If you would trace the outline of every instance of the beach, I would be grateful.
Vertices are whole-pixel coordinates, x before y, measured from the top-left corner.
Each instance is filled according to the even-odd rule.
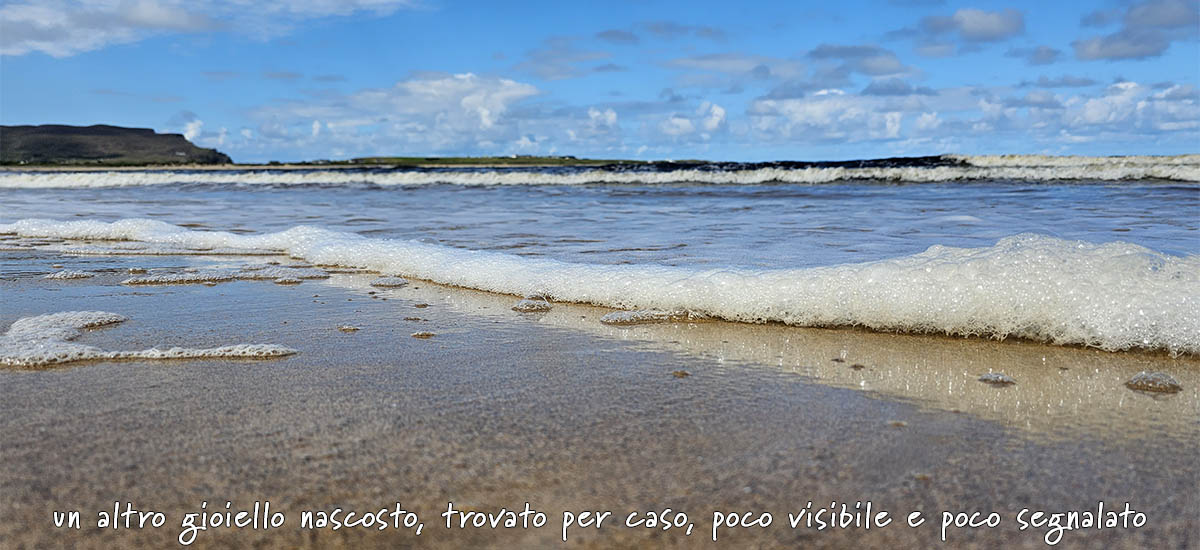
[[[1200,549],[1200,0],[946,2],[925,0],[837,2],[546,2],[531,4],[389,0],[323,2],[0,0],[0,549],[852,549]]]
[[[117,312],[129,321],[87,331],[78,341],[112,351],[163,346],[211,347],[243,342],[284,345],[300,353],[275,359],[98,361],[0,371],[0,465],[3,503],[0,544],[7,548],[179,547],[184,515],[206,509],[250,510],[263,501],[287,518],[278,529],[216,528],[194,533],[197,548],[288,547],[797,547],[1045,547],[1049,526],[1020,528],[1019,513],[1123,509],[1126,503],[1145,516],[1141,527],[1062,531],[1059,547],[1192,547],[1197,542],[1199,367],[1194,357],[1152,352],[1116,352],[1024,342],[704,321],[610,327],[598,321],[612,309],[557,303],[547,313],[512,312],[519,296],[465,290],[414,279],[399,289],[370,286],[378,274],[354,271],[290,286],[247,279],[208,285],[122,285],[130,270],[252,262],[244,258],[164,256],[63,256],[33,250],[4,251],[4,317],[9,320],[69,309]],[[418,514],[424,529],[304,528],[303,511],[375,511],[398,506]],[[788,512],[867,502],[895,519],[880,529],[789,526]],[[447,503],[460,510],[496,513],[528,506],[547,515],[542,528],[445,527]],[[96,529],[97,511],[112,510],[115,502],[164,513],[163,528]],[[1170,372],[1185,391],[1160,395],[1130,390],[1123,382],[1141,370]],[[682,510],[693,529],[626,527],[627,514]],[[770,527],[723,527],[711,541],[714,511],[773,515]],[[1000,515],[998,526],[940,530],[943,511]],[[612,511],[602,528],[573,526],[562,543],[563,511]],[[80,510],[82,529],[55,528],[53,511]],[[42,278],[61,269],[93,271],[93,278],[57,281]],[[1006,372],[1017,384],[994,387],[977,379],[991,370]],[[917,528],[904,524],[915,510],[929,519]]]

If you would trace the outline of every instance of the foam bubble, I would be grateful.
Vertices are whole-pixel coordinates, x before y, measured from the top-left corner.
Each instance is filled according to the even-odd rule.
[[[33,368],[86,360],[141,359],[247,358],[263,358],[280,357],[295,354],[296,350],[278,345],[246,344],[200,349],[173,347],[165,349],[155,348],[137,351],[109,351],[96,347],[71,342],[82,334],[82,329],[110,325],[126,321],[126,317],[112,313],[96,311],[77,311],[48,314],[17,319],[0,338],[0,366],[10,367]]]
[[[919,254],[881,261],[804,269],[703,269],[649,265],[593,265],[485,251],[465,250],[421,242],[380,239],[303,225],[276,233],[245,235],[216,231],[191,231],[154,220],[135,219],[113,222],[26,220],[0,226],[0,232],[32,237],[123,239],[197,247],[236,247],[285,253],[317,265],[339,265],[404,275],[450,285],[514,295],[545,293],[560,301],[586,303],[618,308],[690,312],[694,315],[743,322],[776,322],[804,326],[847,326],[881,330],[999,338],[1017,337],[1057,344],[1085,345],[1112,351],[1138,348],[1200,354],[1200,255],[1173,256],[1121,241],[1098,244],[1027,233],[1005,238],[993,246],[977,248],[934,246]]]
[[[611,325],[632,325],[690,320],[693,316],[689,312],[683,311],[639,310],[632,311],[618,311],[609,313],[601,317],[600,322]]]
[[[370,282],[371,287],[372,286],[384,288],[395,288],[404,286],[408,284],[407,280],[401,277],[391,276],[387,276],[378,278]]]
[[[1016,381],[1010,377],[1002,373],[992,372],[979,376],[978,380],[985,383],[998,386],[1014,385]]]
[[[233,274],[227,271],[205,270],[203,271],[144,275],[127,278],[120,283],[124,285],[163,285],[209,283],[225,282],[235,280]]]
[[[1141,391],[1163,393],[1176,393],[1182,390],[1182,387],[1177,380],[1165,373],[1159,372],[1152,372],[1142,371],[1126,382],[1126,386],[1132,389]]]
[[[42,278],[48,279],[57,280],[83,279],[95,277],[97,275],[93,272],[70,270],[64,270],[46,275]]]
[[[520,312],[544,312],[552,310],[552,305],[544,299],[523,299],[512,306],[512,310]]]
[[[244,280],[267,280],[283,278],[306,279],[325,279],[331,277],[328,273],[320,269],[308,267],[266,266],[255,266],[251,268],[243,268],[233,274],[233,278]]]
[[[178,255],[201,256],[274,256],[280,254],[276,252],[242,248],[223,247],[213,248],[191,248],[172,246],[163,246],[147,245],[143,243],[130,243],[121,242],[102,245],[89,244],[85,245],[50,245],[47,249],[70,255],[89,256],[101,255],[106,256],[118,255],[137,256],[171,256]]]

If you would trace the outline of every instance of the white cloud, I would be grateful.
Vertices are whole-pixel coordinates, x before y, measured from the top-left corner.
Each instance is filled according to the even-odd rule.
[[[588,118],[592,122],[592,126],[598,128],[604,128],[615,127],[618,121],[618,117],[616,112],[612,108],[608,108],[603,111],[595,108],[588,108]]]
[[[749,109],[751,124],[760,139],[808,142],[838,141],[853,142],[876,140],[893,140],[902,137],[903,119],[906,112],[914,112],[926,109],[923,101],[916,96],[905,98],[891,98],[847,94],[841,90],[831,89],[817,92],[805,97],[782,99],[759,99],[752,103]]]
[[[1200,138],[1200,96],[1193,85],[1173,85],[1162,90],[1132,82],[1119,82],[1096,94],[1055,94],[1045,90],[1033,90],[1022,96],[1009,96],[1011,88],[966,88],[937,90],[931,95],[889,96],[853,95],[837,90],[824,90],[801,97],[778,99],[764,97],[752,102],[747,112],[755,139],[761,142],[799,142],[803,143],[881,141],[897,143],[941,143],[971,139],[995,148],[997,143],[1036,143],[1048,146],[1061,146],[1092,141],[1151,139],[1184,142]]]
[[[192,141],[198,137],[204,124],[202,120],[198,119],[193,119],[185,124],[183,134],[187,140]]]
[[[8,3],[0,7],[0,55],[22,55],[33,52],[40,52],[56,57],[65,57],[115,44],[135,42],[152,35],[227,30],[261,38],[287,33],[293,25],[308,19],[356,14],[383,15],[410,4],[410,0],[300,0],[288,2],[256,2],[244,0],[39,0],[35,2]]]
[[[668,136],[677,137],[693,133],[696,129],[693,123],[690,119],[677,115],[673,115],[663,120],[659,125],[659,131]]]
[[[507,117],[509,109],[517,103],[539,93],[535,87],[508,79],[478,76],[470,73],[453,75],[429,73],[398,82],[390,88],[364,90],[348,95],[329,95],[307,101],[294,101],[258,109],[251,115],[260,122],[259,134],[277,139],[296,141],[295,135],[304,135],[303,142],[297,143],[301,147],[315,139],[331,139],[347,147],[373,145],[380,150],[443,150],[517,141],[521,136],[515,122]],[[289,129],[302,126],[309,132],[297,133]]]
[[[915,123],[914,128],[920,132],[926,132],[936,130],[941,124],[941,120],[940,120],[937,112],[926,112],[919,115]]]
[[[710,133],[718,130],[725,124],[726,118],[726,113],[725,109],[718,105],[705,102],[700,107],[699,113],[702,117],[701,124],[705,131]]]

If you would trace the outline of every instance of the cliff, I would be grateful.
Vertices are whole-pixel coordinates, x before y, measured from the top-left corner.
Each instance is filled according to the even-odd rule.
[[[83,127],[60,125],[40,125],[36,126],[0,126],[0,164],[119,165],[158,164],[227,164],[232,162],[228,156],[213,149],[199,148],[179,134],[159,134],[150,129],[97,125]]]

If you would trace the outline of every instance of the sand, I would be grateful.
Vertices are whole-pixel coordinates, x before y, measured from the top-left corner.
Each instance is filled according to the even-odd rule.
[[[572,547],[576,548],[1045,547],[1046,527],[1018,530],[1021,509],[1066,511],[1129,506],[1146,515],[1142,528],[1065,531],[1057,547],[1184,548],[1200,545],[1200,359],[1101,351],[1026,343],[706,322],[612,327],[598,322],[608,309],[556,303],[549,312],[521,313],[510,310],[519,298],[456,289],[414,280],[400,289],[370,287],[377,275],[346,273],[293,286],[242,280],[215,285],[121,286],[128,267],[201,266],[243,259],[174,257],[65,257],[31,251],[0,252],[0,330],[19,317],[69,310],[102,310],[129,316],[127,323],[89,331],[78,341],[108,349],[267,343],[297,348],[301,353],[281,359],[88,362],[34,370],[0,370],[0,548],[178,548],[183,516],[207,508],[247,510],[265,500],[287,520],[273,530],[215,528],[197,533],[194,548]],[[894,519],[886,528],[844,529],[790,528],[787,516],[808,504],[868,502]],[[419,515],[424,529],[310,529],[300,527],[303,510],[375,511],[398,503]],[[441,514],[451,500],[458,509],[492,512],[529,506],[547,514],[544,528],[446,528]],[[97,529],[97,513],[116,501],[165,514],[163,528]],[[686,512],[694,531],[624,526],[628,513],[669,509]],[[1159,396],[1130,391],[1122,383],[1142,369],[1169,372],[1185,391]],[[998,512],[997,528],[950,529],[941,543],[941,511]],[[773,513],[770,527],[726,528],[711,542],[713,511]],[[613,511],[601,528],[572,527],[562,544],[563,511]],[[44,280],[52,264],[99,274],[89,280]],[[81,529],[55,529],[53,511],[81,510]],[[1008,374],[1017,384],[995,388],[976,379],[989,371]],[[914,509],[925,512],[926,524],[910,529],[904,520]]]

